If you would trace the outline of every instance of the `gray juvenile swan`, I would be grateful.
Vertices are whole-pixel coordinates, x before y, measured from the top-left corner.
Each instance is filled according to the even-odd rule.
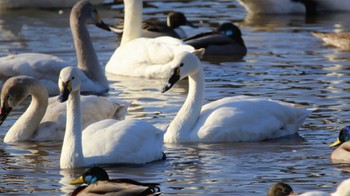
[[[70,16],[70,25],[73,36],[77,57],[79,73],[82,80],[82,85],[81,89],[83,94],[102,94],[108,92],[109,86],[103,70],[100,65],[91,41],[89,33],[86,24],[96,24],[96,26],[109,30],[109,28],[103,22],[98,15],[96,8],[89,1],[78,1],[72,9]],[[30,76],[40,80],[48,90],[49,95],[56,95],[60,92],[57,86],[57,79],[61,69],[70,65],[70,64],[55,56],[39,53],[21,53],[23,54],[11,55],[0,58],[0,73],[1,77],[6,79],[13,76],[24,75]]]
[[[6,143],[11,143],[29,140],[34,141],[63,140],[66,121],[66,104],[57,102],[57,97],[48,98],[48,94],[46,88],[39,82],[32,77],[24,76],[15,76],[17,77],[12,77],[6,81],[1,92],[0,126],[2,124],[11,111],[27,97],[30,96],[32,97],[31,103],[27,109],[9,130],[5,136],[4,141]],[[93,95],[91,95],[82,97],[82,108],[83,114],[82,119],[84,128],[93,123],[104,119],[113,118],[121,120],[125,117],[128,105],[116,99],[110,99]]]

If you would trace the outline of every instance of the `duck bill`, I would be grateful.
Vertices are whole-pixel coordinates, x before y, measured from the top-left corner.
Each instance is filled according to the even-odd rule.
[[[340,145],[341,143],[341,142],[338,138],[336,141],[329,145],[329,147],[336,147]]]
[[[74,185],[79,184],[83,184],[84,183],[83,176],[79,177],[79,178],[74,180],[69,183],[69,184]]]
[[[7,105],[3,105],[0,111],[0,125],[2,125],[2,124],[5,120],[9,114],[12,110],[12,108],[10,107],[5,106]]]
[[[174,72],[170,77],[166,85],[162,88],[161,92],[164,93],[173,87],[176,82],[180,80],[180,70],[179,68],[175,68]]]

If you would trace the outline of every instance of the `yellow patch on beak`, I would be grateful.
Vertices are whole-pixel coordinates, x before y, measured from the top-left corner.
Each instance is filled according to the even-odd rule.
[[[74,185],[79,184],[83,184],[84,183],[83,176],[79,177],[79,178],[74,180],[69,183],[69,184]]]

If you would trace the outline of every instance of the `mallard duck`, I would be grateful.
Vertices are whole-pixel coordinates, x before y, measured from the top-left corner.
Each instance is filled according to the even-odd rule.
[[[163,65],[171,61],[181,51],[188,51],[194,53],[199,56],[202,56],[205,50],[204,49],[198,50],[182,41],[182,40],[167,36],[165,36],[154,38],[141,38],[142,6],[142,0],[125,0],[124,3],[125,4],[124,27],[122,38],[120,44],[111,57],[105,67],[105,71],[112,74],[137,77],[156,78],[164,78],[169,74],[167,70]]]
[[[152,19],[144,20],[142,23],[142,31],[141,33],[142,37],[146,37],[153,38],[161,36],[169,36],[182,39],[187,37],[186,32],[183,32],[185,31],[179,27],[182,26],[188,26],[193,28],[197,28],[197,27],[187,20],[186,16],[183,14],[185,13],[172,11],[167,14],[167,18],[166,22],[161,21],[157,19]],[[117,26],[109,25],[109,26],[111,30],[112,31],[116,33],[123,33],[124,23],[124,21],[121,21]]]
[[[336,141],[329,145],[331,146],[328,147],[336,147],[336,149],[332,152],[330,157],[331,157],[332,160],[344,161],[345,162],[350,162],[350,126],[345,126],[347,127],[342,128]]]
[[[271,186],[269,190],[268,191],[267,196],[286,196],[294,194],[293,190],[291,186],[285,183],[281,182],[277,183]]]
[[[73,36],[74,44],[76,51],[78,64],[77,65],[80,77],[82,81],[81,92],[84,94],[105,94],[109,89],[109,85],[103,70],[100,64],[91,41],[87,26],[89,24],[93,24],[105,30],[109,30],[108,26],[101,20],[95,7],[88,1],[81,0],[77,2],[71,11],[70,18],[70,25]],[[0,58],[0,71],[2,78],[6,79],[13,76],[26,75],[38,79],[47,89],[50,95],[57,95],[59,92],[57,85],[58,76],[62,68],[72,65],[71,64],[55,56],[41,53],[21,53]],[[27,1],[33,4],[34,1]]]
[[[120,121],[113,119],[109,119],[96,122],[90,125],[82,131],[82,125],[81,118],[82,114],[81,110],[80,83],[81,83],[77,69],[74,67],[67,67],[61,70],[59,81],[60,92],[59,101],[63,102],[67,101],[67,113],[66,128],[61,152],[60,163],[60,168],[72,168],[85,167],[97,164],[112,164],[117,163],[142,164],[154,161],[165,159],[165,155],[162,150],[163,146],[163,136],[164,132],[156,128],[151,124],[145,121],[133,119],[128,119]]]
[[[334,46],[344,50],[350,50],[350,33],[326,33],[316,32],[312,32],[312,35],[323,40],[325,44]]]
[[[174,60],[165,66],[172,68],[171,73],[167,82],[162,89],[163,93],[171,89],[176,82],[188,76],[189,87],[188,91],[188,95],[183,105],[175,117],[170,124],[164,136],[164,141],[172,143],[181,142],[218,142],[251,141],[259,141],[277,138],[297,133],[304,121],[311,111],[300,108],[296,108],[291,104],[264,98],[244,96],[226,97],[203,105],[204,99],[205,83],[203,69],[199,59],[191,53],[187,52],[180,52]]]
[[[205,48],[205,55],[222,55],[239,56],[243,56],[247,54],[247,49],[243,40],[241,32],[239,28],[235,25],[231,23],[223,23],[214,31],[200,34],[184,39],[185,43],[191,45],[196,49]]]
[[[119,196],[128,195],[142,196],[151,195],[161,195],[160,189],[158,183],[143,183],[130,179],[110,179],[106,171],[102,168],[98,166],[94,166],[85,170],[82,176],[77,179],[72,181],[70,184],[81,184],[85,183],[89,186],[81,186],[73,191],[72,196],[77,195],[99,194],[100,195],[121,195]]]

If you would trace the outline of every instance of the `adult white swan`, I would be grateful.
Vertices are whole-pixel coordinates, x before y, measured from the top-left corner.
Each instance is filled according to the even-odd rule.
[[[170,124],[164,136],[164,141],[173,143],[180,142],[220,142],[243,141],[258,141],[280,137],[296,133],[310,112],[300,108],[295,108],[285,103],[274,101],[267,99],[244,96],[228,97],[207,104],[203,106],[204,92],[204,74],[199,59],[191,53],[186,52],[182,52],[179,56],[166,66],[173,69],[172,74],[167,83],[161,91],[166,92],[179,80],[187,76],[189,79],[189,89],[188,96],[185,102],[174,119]]]
[[[89,33],[86,24],[96,24],[96,26],[107,29],[108,28],[99,17],[95,7],[87,1],[79,1],[72,9],[70,16],[70,26],[72,31],[77,57],[79,72],[82,82],[81,92],[85,94],[102,94],[107,92],[109,88],[108,83],[103,70],[100,65],[91,41]],[[33,77],[40,80],[47,88],[50,95],[57,95],[59,92],[57,85],[58,76],[62,68],[69,66],[69,63],[55,56],[38,53],[22,53],[24,54],[12,55],[0,58],[0,75],[4,78],[21,75],[25,75]]]
[[[31,77],[25,76],[15,76],[17,77],[12,77],[5,82],[1,92],[0,126],[2,124],[11,111],[27,97],[30,96],[32,97],[31,103],[27,109],[9,130],[4,138],[4,143],[11,143],[29,140],[34,141],[46,141],[50,140],[63,141],[66,121],[66,104],[57,102],[57,97],[48,98],[48,94],[46,88],[38,81]],[[93,95],[88,96],[82,96],[82,109],[83,113],[82,120],[82,125],[84,128],[93,123],[105,119],[114,118],[120,120],[124,119],[129,105],[116,99],[110,99]]]
[[[154,38],[141,38],[142,8],[142,0],[125,0],[124,30],[120,45],[116,50],[106,65],[105,70],[110,73],[120,75],[151,78],[164,78],[169,74],[167,70],[163,65],[171,61],[179,51],[184,51],[195,52],[196,50],[191,46],[178,39],[166,36]],[[200,56],[204,53],[204,50],[199,50],[197,54]]]
[[[97,122],[89,126],[82,132],[81,123],[80,83],[80,79],[77,70],[73,67],[67,67],[61,71],[59,80],[60,94],[60,101],[67,101],[67,121],[65,134],[61,153],[60,164],[60,168],[69,168],[84,167],[96,164],[129,163],[135,163],[139,164],[164,159],[164,153],[162,152],[163,138],[163,132],[145,121],[129,119],[121,121],[110,119]]]

